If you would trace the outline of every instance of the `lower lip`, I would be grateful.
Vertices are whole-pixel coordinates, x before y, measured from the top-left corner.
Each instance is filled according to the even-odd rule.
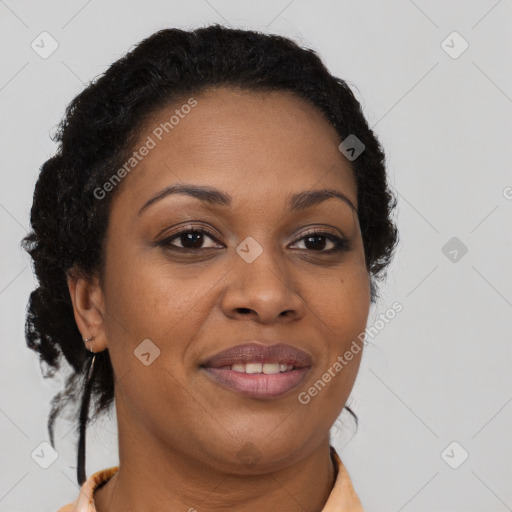
[[[249,374],[226,369],[214,368],[202,368],[218,382],[230,389],[250,397],[264,399],[275,398],[284,395],[298,386],[305,377],[310,368],[306,367],[275,374]]]

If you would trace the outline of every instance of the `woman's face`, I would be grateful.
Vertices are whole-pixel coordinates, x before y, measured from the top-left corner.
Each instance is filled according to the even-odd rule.
[[[357,188],[349,163],[337,148],[341,141],[332,126],[312,106],[288,92],[244,92],[219,87],[193,97],[198,103],[184,101],[159,111],[145,126],[135,150],[144,145],[150,148],[115,190],[106,239],[106,264],[101,288],[103,320],[96,339],[109,349],[116,378],[116,404],[121,438],[146,439],[146,449],[180,453],[217,467],[241,473],[240,461],[256,460],[261,471],[304,456],[327,437],[354,384],[362,352],[353,350],[353,358],[347,362],[344,355],[365,328],[370,305],[369,279],[357,214]],[[222,384],[203,364],[218,352],[251,342],[264,346],[286,343],[310,356],[310,366],[296,371],[298,384],[292,375],[249,375],[232,377],[246,392]],[[161,194],[168,187],[186,184],[220,191],[209,201],[185,193]],[[335,197],[320,201],[290,201],[293,195],[324,189],[335,190],[348,201]],[[336,239],[346,239],[347,250],[337,250]],[[346,363],[341,371],[334,370],[341,357]],[[312,230],[323,232],[310,239]],[[266,371],[276,371],[271,363]],[[209,234],[196,233],[204,228]],[[317,383],[316,392],[308,392]]]

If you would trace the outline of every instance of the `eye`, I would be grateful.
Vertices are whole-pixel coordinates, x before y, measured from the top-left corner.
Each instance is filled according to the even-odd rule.
[[[216,240],[216,236],[204,227],[199,227],[187,226],[186,228],[170,235],[156,244],[170,250],[187,253],[196,253],[203,250],[222,247]],[[298,249],[325,254],[337,253],[350,250],[348,241],[329,232],[321,231],[312,231],[297,240],[294,244],[303,243],[305,246]],[[207,238],[211,241],[209,246],[204,245]],[[330,243],[330,247],[326,248]]]
[[[216,242],[215,237],[212,233],[204,228],[187,227],[187,228],[176,233],[158,242],[158,245],[174,250],[184,252],[195,252],[204,249],[209,249],[217,247],[219,246],[215,244],[204,247],[205,237],[210,239],[211,241]],[[175,241],[180,245],[176,245]]]
[[[350,250],[348,241],[329,232],[317,231],[313,231],[300,238],[298,241],[304,240],[305,247],[304,250],[310,250],[314,252],[324,253],[327,254],[341,252]],[[325,250],[325,246],[329,243],[331,244],[331,248]]]

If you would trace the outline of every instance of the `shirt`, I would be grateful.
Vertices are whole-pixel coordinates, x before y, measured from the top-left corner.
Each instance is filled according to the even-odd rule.
[[[321,512],[364,512],[360,501],[353,487],[351,480],[347,471],[336,451],[333,446],[330,446],[331,457],[334,463],[336,474],[335,482],[330,494]],[[116,466],[101,470],[91,475],[82,485],[78,498],[73,502],[66,505],[56,512],[96,512],[96,508],[94,502],[94,492],[97,487],[107,482],[117,471],[120,466]]]

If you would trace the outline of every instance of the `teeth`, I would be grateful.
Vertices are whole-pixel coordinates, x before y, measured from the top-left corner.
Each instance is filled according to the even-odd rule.
[[[261,373],[263,365],[260,363],[250,363],[245,365],[245,368],[246,366],[245,372],[250,374]]]
[[[238,372],[252,374],[264,373],[265,374],[276,374],[282,372],[289,371],[293,369],[293,364],[287,364],[275,362],[270,363],[246,363],[248,364],[239,363],[231,365],[230,369]]]
[[[280,373],[280,365],[277,363],[264,363],[263,366],[262,370],[264,374],[275,374]]]

